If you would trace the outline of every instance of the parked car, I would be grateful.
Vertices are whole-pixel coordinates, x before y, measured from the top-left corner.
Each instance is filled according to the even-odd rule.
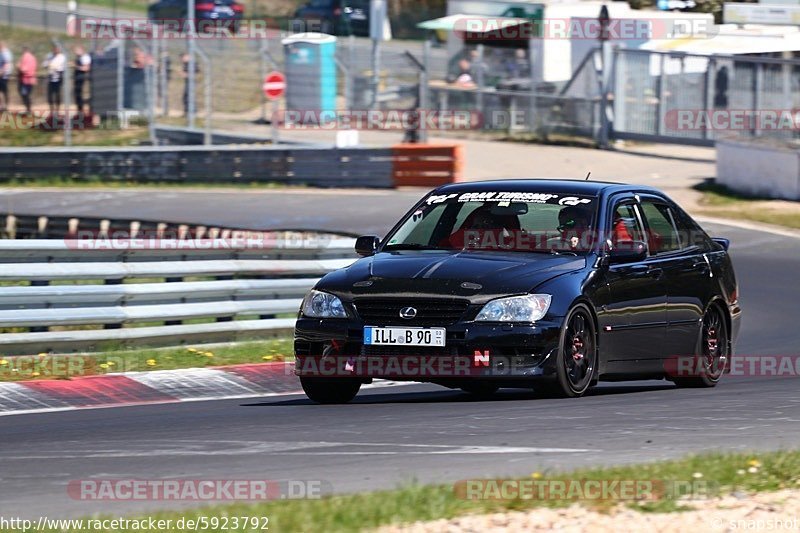
[[[315,31],[333,35],[350,35],[369,36],[369,21],[370,9],[369,0],[311,0],[295,12],[292,28],[296,32]]]
[[[600,380],[668,379],[684,387],[714,387],[726,370],[740,326],[738,288],[726,239],[710,238],[690,216],[663,193],[651,187],[567,180],[509,180],[446,185],[430,193],[414,206],[383,240],[371,235],[356,239],[356,252],[363,257],[347,267],[325,275],[303,301],[295,329],[296,372],[308,397],[320,403],[343,403],[354,398],[362,384],[377,378],[429,382],[478,394],[490,394],[502,387],[528,387],[564,397],[579,397]]]
[[[196,0],[194,18],[199,32],[211,32],[220,29],[227,29],[238,34],[244,14],[244,6],[234,0]],[[183,21],[187,19],[187,0],[160,0],[148,7],[148,18],[152,21],[162,22],[167,21]]]

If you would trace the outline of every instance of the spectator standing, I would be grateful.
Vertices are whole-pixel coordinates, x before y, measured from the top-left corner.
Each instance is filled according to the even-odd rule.
[[[189,101],[189,63],[190,57],[188,53],[184,53],[181,57],[182,67],[181,73],[184,80],[183,107],[184,105],[184,116],[188,117],[189,113],[188,107]],[[199,65],[195,62],[195,74],[198,74],[200,70]]]
[[[0,94],[2,97],[2,102],[0,102],[0,112],[3,112],[7,110],[9,105],[8,88],[8,82],[13,69],[13,55],[4,42],[0,42]]]
[[[32,114],[32,104],[31,100],[33,88],[36,84],[37,78],[38,63],[35,57],[31,52],[29,47],[25,46],[22,54],[17,64],[19,87],[19,93],[28,114]]]
[[[54,44],[51,52],[47,57],[43,65],[47,70],[48,83],[47,90],[47,97],[51,115],[60,113],[61,97],[61,93],[64,73],[66,66],[66,58],[59,45]]]
[[[83,113],[85,104],[84,95],[84,86],[90,75],[92,63],[92,56],[88,54],[82,46],[79,45],[74,48],[75,60],[75,69],[74,80],[75,98],[78,114]]]

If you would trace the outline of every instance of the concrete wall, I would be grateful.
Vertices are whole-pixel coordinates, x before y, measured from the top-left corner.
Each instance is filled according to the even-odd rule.
[[[717,150],[717,183],[726,186],[735,191],[750,195],[795,200],[800,200],[800,146],[794,146],[782,141],[748,141],[718,140],[716,144]]]

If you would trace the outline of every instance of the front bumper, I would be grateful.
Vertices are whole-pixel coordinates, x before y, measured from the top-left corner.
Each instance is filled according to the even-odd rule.
[[[534,324],[506,324],[467,322],[447,326],[446,347],[363,346],[363,323],[351,320],[299,318],[295,328],[295,373],[302,377],[359,377],[366,382],[374,378],[437,383],[457,387],[460,380],[522,381],[537,378],[552,379],[555,375],[555,361],[558,348],[562,320],[541,321]]]

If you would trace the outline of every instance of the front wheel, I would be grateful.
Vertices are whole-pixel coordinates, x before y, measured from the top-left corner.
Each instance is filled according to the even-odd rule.
[[[698,375],[689,377],[681,377],[672,379],[677,386],[685,388],[711,388],[717,385],[728,364],[730,348],[726,321],[718,307],[712,306],[705,314],[699,341]]]
[[[308,398],[317,403],[324,404],[342,404],[347,403],[353,399],[358,394],[361,384],[360,380],[329,378],[311,378],[301,377],[300,380],[303,389]]]
[[[596,333],[591,313],[584,304],[579,304],[570,311],[563,324],[560,339],[560,346],[556,360],[556,379],[553,383],[542,384],[534,389],[550,395],[562,397],[580,397],[594,384],[597,359]]]

